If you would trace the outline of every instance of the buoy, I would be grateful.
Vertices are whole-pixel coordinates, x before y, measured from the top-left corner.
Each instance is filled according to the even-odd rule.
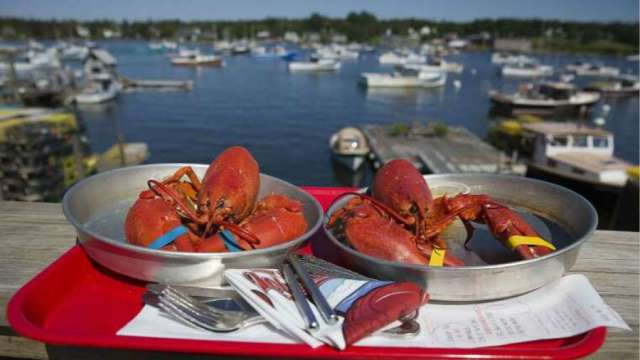
[[[459,89],[461,86],[462,85],[460,80],[454,80],[453,83],[454,87]]]
[[[594,124],[598,126],[604,126],[606,122],[604,118],[600,117],[593,120]]]
[[[611,108],[610,105],[606,104],[602,105],[602,111],[604,115],[605,113],[605,115],[609,113]]]
[[[474,75],[478,72],[477,71],[474,67],[472,70],[471,68],[471,74]]]

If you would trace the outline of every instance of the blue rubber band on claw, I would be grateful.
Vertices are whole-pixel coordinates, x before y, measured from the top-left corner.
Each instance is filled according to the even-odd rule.
[[[226,230],[221,230],[220,234],[224,241],[225,246],[229,252],[239,252],[244,250],[238,245],[238,244],[235,238],[235,237],[230,231]]]
[[[188,232],[188,230],[184,225],[180,225],[176,227],[157,238],[147,247],[150,249],[159,249],[171,243],[180,236]]]

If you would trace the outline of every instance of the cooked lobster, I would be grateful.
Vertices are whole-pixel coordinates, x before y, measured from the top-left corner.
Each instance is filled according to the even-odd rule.
[[[358,193],[347,193],[354,196],[344,207],[334,212],[328,222],[328,227],[359,251],[369,255],[389,260],[417,264],[456,266],[465,264],[446,251],[447,245],[439,235],[457,218],[461,219],[467,230],[467,242],[474,232],[471,222],[485,223],[496,238],[515,250],[524,260],[545,255],[555,250],[554,246],[545,240],[514,211],[485,195],[460,194],[452,197],[443,196],[434,198],[424,178],[409,160],[397,159],[386,163],[376,174],[371,189],[371,196]]]
[[[242,147],[235,146],[226,149],[213,160],[201,181],[190,166],[183,167],[162,181],[148,180],[148,190],[142,191],[130,210],[125,221],[125,235],[129,242],[141,246],[178,251],[235,251],[266,247],[298,237],[306,231],[307,224],[302,213],[302,203],[282,195],[270,195],[260,202],[256,202],[260,185],[259,165],[248,150]],[[283,230],[279,233],[274,233],[274,226]]]

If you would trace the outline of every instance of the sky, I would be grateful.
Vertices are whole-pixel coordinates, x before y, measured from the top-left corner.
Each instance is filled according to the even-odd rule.
[[[540,18],[585,21],[611,21],[638,22],[639,0],[228,0],[224,1],[220,0],[0,0],[0,16],[49,19],[67,19],[90,20],[94,19],[131,20],[162,19],[209,20],[261,19],[269,16],[295,18],[307,17],[314,12],[333,17],[344,17],[348,12],[365,10],[385,19],[414,17],[435,20],[468,21],[480,18]]]

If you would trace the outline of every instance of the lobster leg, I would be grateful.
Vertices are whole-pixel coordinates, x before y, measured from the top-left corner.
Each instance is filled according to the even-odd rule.
[[[505,244],[509,244],[510,238],[517,237],[523,237],[540,239],[540,235],[528,224],[524,220],[521,216],[514,211],[506,207],[484,206],[484,218],[492,233]],[[555,250],[554,246],[521,244],[516,246],[514,250],[518,252],[522,258],[529,259],[542,256],[550,253]]]

